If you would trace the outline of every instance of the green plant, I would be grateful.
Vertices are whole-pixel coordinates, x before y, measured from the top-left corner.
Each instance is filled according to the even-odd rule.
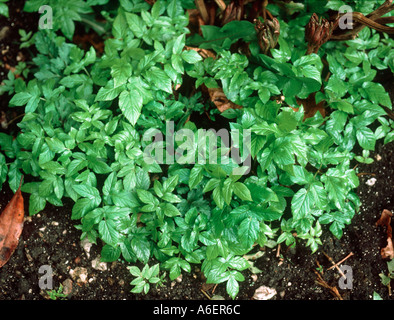
[[[7,0],[0,0],[0,15],[7,17],[9,17],[9,10],[7,4],[5,3],[9,1]]]
[[[29,195],[29,213],[33,215],[45,208],[47,202],[61,207],[65,197],[74,200],[71,218],[79,223],[82,238],[103,243],[101,255],[103,261],[125,260],[129,263],[142,262],[145,266],[141,272],[134,267],[130,269],[137,277],[134,290],[148,291],[150,280],[156,281],[159,268],[169,271],[170,281],[175,279],[183,272],[191,272],[191,264],[200,264],[209,283],[225,283],[230,296],[234,299],[244,278],[241,272],[249,267],[245,254],[274,242],[293,246],[302,241],[314,252],[318,250],[325,227],[338,239],[359,209],[357,161],[369,163],[377,140],[388,143],[394,140],[393,121],[386,115],[392,104],[383,86],[375,81],[377,70],[393,70],[393,39],[365,27],[357,39],[344,42],[326,42],[317,53],[306,54],[308,47],[304,37],[305,26],[312,12],[324,13],[329,9],[319,7],[316,1],[309,1],[294,19],[288,20],[288,13],[273,6],[269,10],[279,18],[281,31],[277,47],[269,49],[269,55],[262,54],[253,22],[236,20],[223,26],[204,26],[202,36],[189,36],[187,9],[194,6],[192,1],[162,0],[152,6],[143,0],[121,1],[116,10],[102,12],[112,24],[111,34],[106,37],[104,53],[100,56],[93,47],[86,52],[69,41],[80,13],[92,11],[86,6],[107,3],[73,1],[72,17],[63,16],[54,30],[39,30],[33,37],[38,52],[30,72],[31,78],[25,82],[10,75],[5,91],[11,94],[10,106],[24,107],[25,113],[15,139],[10,135],[0,133],[0,183],[8,181],[10,189],[17,190],[22,173],[30,178],[21,189]],[[218,138],[216,160],[208,142],[215,134],[203,131],[200,122],[191,120],[196,113],[202,120],[207,113],[216,116],[208,119],[215,124],[225,123],[230,143]],[[206,89],[223,90],[225,97],[242,108],[229,108],[220,114],[206,94]],[[52,5],[67,11],[70,2],[59,1]],[[27,1],[27,10],[35,10],[40,1]],[[198,51],[210,49],[214,57],[203,57]],[[249,51],[244,54],[237,44],[249,44]],[[171,133],[188,132],[187,140]],[[148,264],[153,258],[159,263],[149,269]],[[239,162],[231,154],[238,151]],[[155,157],[146,158],[147,150]],[[57,34],[58,29],[67,37]]]
[[[388,271],[388,274],[380,273],[379,275],[381,279],[381,281],[383,285],[388,287],[389,289],[389,295],[391,295],[391,286],[390,284],[391,282],[394,278],[394,259],[393,259],[387,262]]]
[[[68,295],[63,293],[63,287],[61,283],[58,289],[59,290],[51,289],[53,290],[48,290],[46,291],[49,296],[50,299],[52,300],[56,300],[61,299],[61,300],[67,297],[67,296]]]
[[[61,0],[60,1],[56,0],[45,1],[39,0],[29,0],[25,2],[24,11],[29,12],[38,12],[40,8],[45,5],[51,8],[53,15],[52,19],[53,23],[53,30],[56,31],[61,30],[61,31],[67,39],[72,40],[75,30],[75,21],[81,22],[92,27],[96,27],[98,24],[92,22],[88,16],[94,12],[93,7],[99,5],[104,5],[108,3],[108,0],[73,0],[69,1]]]
[[[162,286],[165,281],[165,272],[159,277],[160,268],[158,263],[151,267],[147,263],[142,270],[135,266],[128,267],[131,274],[136,277],[130,284],[135,287],[130,292],[137,293],[142,293],[140,292],[148,293],[151,284],[156,284],[156,286]]]

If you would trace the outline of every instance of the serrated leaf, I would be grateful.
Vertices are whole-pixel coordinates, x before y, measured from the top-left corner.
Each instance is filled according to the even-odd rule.
[[[191,191],[193,189],[202,181],[203,177],[203,167],[201,166],[196,165],[191,169],[189,179],[189,187]]]
[[[163,210],[165,215],[169,217],[173,217],[181,215],[180,214],[179,210],[172,204],[170,203],[165,203],[163,206]]]
[[[137,193],[139,198],[143,203],[150,204],[154,204],[156,199],[152,194],[152,193],[143,189],[137,189]]]
[[[360,91],[364,98],[369,98],[373,103],[380,104],[387,107],[391,107],[392,106],[390,97],[384,88],[380,83],[368,82],[367,82],[363,84],[362,89],[360,89]]]
[[[226,290],[232,299],[236,299],[235,298],[239,292],[239,284],[238,282],[233,275],[230,275],[227,281],[226,286]]]
[[[235,194],[236,195],[242,200],[249,201],[253,201],[249,190],[246,185],[240,182],[236,182],[233,186],[233,190]]]
[[[122,90],[122,86],[118,87],[101,87],[98,92],[96,96],[95,101],[111,101],[115,99],[119,95]]]
[[[172,85],[171,80],[167,75],[164,70],[161,69],[157,67],[153,67],[146,73],[145,77],[157,87],[157,88],[162,90],[168,93],[172,93]]]
[[[101,239],[106,243],[110,245],[114,246],[119,242],[121,238],[121,234],[118,232],[115,223],[112,221],[114,220],[104,219],[99,224],[98,228]]]
[[[186,50],[181,53],[181,55],[182,59],[188,63],[191,64],[195,64],[200,61],[202,61],[202,58],[196,51],[192,50]]]
[[[131,241],[131,247],[134,253],[139,260],[144,263],[147,263],[150,257],[151,251],[150,245],[149,241],[145,238],[141,236],[134,236]]]
[[[251,248],[255,241],[257,240],[259,231],[259,222],[257,219],[250,217],[246,217],[241,223],[239,227],[238,234],[239,240],[243,243],[246,248]]]
[[[98,189],[89,185],[85,184],[80,184],[78,185],[73,185],[72,187],[76,193],[77,192],[81,197],[87,198],[90,200],[95,202],[96,203],[100,203],[101,201],[100,193],[99,193]]]
[[[373,132],[370,128],[366,127],[360,127],[356,132],[357,141],[363,149],[370,150],[375,150],[376,138]]]
[[[135,125],[137,121],[140,116],[143,102],[143,98],[137,90],[133,90],[129,91],[125,90],[120,94],[119,99],[119,106],[123,114],[129,122],[133,125]]]

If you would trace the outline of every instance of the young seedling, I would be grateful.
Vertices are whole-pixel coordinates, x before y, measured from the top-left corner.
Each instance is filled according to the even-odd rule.
[[[162,286],[165,281],[165,277],[166,273],[163,273],[160,277],[159,275],[160,269],[158,264],[153,265],[155,266],[149,267],[149,265],[145,265],[142,270],[135,266],[128,267],[131,274],[136,277],[130,284],[135,287],[130,291],[134,293],[139,293],[144,292],[146,295],[149,291],[151,284],[156,284],[156,286]]]

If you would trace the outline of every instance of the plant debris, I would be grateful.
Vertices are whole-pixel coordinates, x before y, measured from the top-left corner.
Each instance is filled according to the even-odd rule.
[[[393,259],[394,257],[394,253],[392,239],[392,228],[391,226],[392,212],[386,209],[384,209],[379,220],[376,223],[377,226],[382,226],[386,228],[387,240],[387,245],[386,247],[381,249],[381,255],[383,259]]]
[[[0,216],[0,267],[7,263],[14,251],[18,245],[20,236],[22,232],[23,227],[24,215],[24,202],[23,197],[21,193],[21,188],[22,180],[21,178],[21,183],[18,189]]]

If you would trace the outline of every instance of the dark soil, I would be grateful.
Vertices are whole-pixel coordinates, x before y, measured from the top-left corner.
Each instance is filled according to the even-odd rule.
[[[31,61],[33,54],[33,49],[27,48],[20,49],[20,39],[19,30],[23,28],[28,34],[31,30],[33,33],[37,31],[38,21],[39,18],[38,13],[28,13],[23,11],[25,0],[14,0],[7,3],[9,10],[9,19],[3,16],[0,16],[0,84],[3,80],[8,78],[8,74],[11,69],[12,72],[19,62],[24,62],[28,63]],[[10,99],[9,95],[5,94],[0,96],[0,122],[1,124],[0,131],[4,132],[5,130],[14,132],[17,128],[15,119],[23,112],[23,108],[9,108],[8,103]]]
[[[347,226],[341,239],[336,239],[326,230],[322,237],[323,245],[314,255],[301,243],[294,248],[281,247],[278,257],[278,248],[265,248],[263,256],[256,260],[254,266],[263,271],[254,276],[250,270],[244,271],[245,281],[241,283],[237,300],[251,300],[256,289],[263,285],[273,288],[278,292],[272,299],[277,300],[329,300],[339,298],[330,289],[317,283],[318,273],[330,287],[338,289],[339,295],[345,300],[372,300],[375,291],[385,300],[392,300],[388,288],[381,283],[380,273],[387,273],[387,264],[380,256],[380,249],[386,246],[385,230],[375,225],[383,209],[394,211],[394,191],[392,185],[394,174],[394,142],[384,146],[379,144],[374,155],[375,162],[370,165],[359,165],[360,185],[357,192],[362,202],[361,210],[354,218],[351,225]],[[36,216],[26,216],[22,235],[18,246],[11,258],[0,270],[0,300],[41,300],[50,299],[46,290],[40,289],[40,279],[48,274],[48,269],[44,272],[39,268],[43,266],[52,271],[53,289],[57,290],[61,284],[68,291],[67,299],[76,300],[204,300],[216,295],[229,299],[223,284],[208,287],[198,266],[194,266],[190,274],[183,273],[181,278],[171,282],[168,277],[164,287],[152,287],[147,295],[129,293],[132,288],[130,283],[134,278],[127,269],[128,264],[119,261],[101,265],[101,269],[92,266],[92,262],[99,256],[102,244],[92,245],[89,252],[84,249],[80,239],[81,232],[74,227],[79,222],[70,220],[72,202],[65,201],[63,207],[48,206]],[[18,9],[24,1],[12,0],[11,21],[15,24],[10,35],[0,45],[0,50],[7,50],[1,59],[15,67],[18,54],[16,24],[20,27],[26,27]],[[328,257],[337,262],[349,255],[353,253],[343,264],[351,267],[352,275],[347,283],[352,285],[352,289],[341,289],[339,285],[340,274],[336,268],[328,270],[332,265]],[[0,211],[2,211],[13,195],[6,183],[0,193]],[[25,211],[28,212],[28,194],[24,194],[25,202]],[[5,97],[0,97],[2,108],[7,104]],[[0,75],[3,80],[6,69],[0,69]],[[4,19],[0,19],[0,30],[5,24]],[[377,179],[371,186],[371,178]],[[80,270],[83,276],[77,276]]]

